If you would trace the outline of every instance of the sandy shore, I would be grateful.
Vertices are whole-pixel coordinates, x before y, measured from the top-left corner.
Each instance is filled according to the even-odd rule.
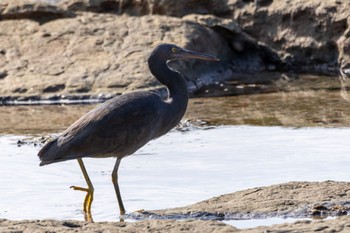
[[[14,221],[4,219],[0,220],[0,232],[16,233],[25,232],[36,232],[40,233],[53,232],[156,232],[246,232],[254,233],[259,232],[350,232],[350,218],[347,214],[349,209],[350,191],[350,183],[346,182],[324,181],[326,182],[293,182],[244,190],[216,197],[191,205],[179,208],[144,212],[129,215],[144,219],[136,222],[107,222],[87,223],[82,221],[32,220]],[[280,224],[267,227],[263,226],[249,229],[238,229],[217,220],[247,217],[258,218],[277,217],[285,216],[294,217],[315,217],[319,218],[330,216],[338,216],[331,220],[315,220],[299,221],[288,224]],[[179,220],[164,220],[170,216],[177,216]],[[147,218],[160,218],[158,219],[147,220]],[[201,219],[213,219],[211,220],[199,220]]]

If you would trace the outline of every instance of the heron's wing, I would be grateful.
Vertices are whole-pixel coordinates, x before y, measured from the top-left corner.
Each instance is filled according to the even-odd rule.
[[[55,147],[55,151],[51,150],[51,154],[48,159],[54,162],[78,158],[87,156],[92,157],[125,156],[133,153],[157,135],[161,122],[161,112],[164,102],[156,95],[150,94],[138,96],[126,95],[118,99],[109,101],[88,113],[77,121],[65,131],[62,134],[57,140]]]

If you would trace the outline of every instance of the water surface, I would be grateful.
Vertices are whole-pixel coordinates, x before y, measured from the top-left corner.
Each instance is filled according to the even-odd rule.
[[[350,179],[348,168],[350,162],[348,137],[350,129],[342,128],[304,128],[298,129],[278,127],[225,126],[207,130],[195,130],[184,132],[173,131],[167,135],[148,144],[134,155],[124,159],[121,164],[120,173],[120,184],[127,212],[143,209],[157,209],[181,206],[194,203],[215,196],[248,188],[292,181],[315,181],[332,180],[345,181]],[[28,145],[17,147],[16,142],[19,137],[3,135],[0,139],[0,146],[3,152],[0,158],[0,218],[19,219],[83,219],[81,209],[84,193],[68,189],[72,185],[85,185],[77,161],[69,161],[38,168],[37,152],[39,148]],[[115,159],[86,159],[86,165],[95,187],[95,198],[92,210],[95,221],[117,220],[118,210],[110,175]]]

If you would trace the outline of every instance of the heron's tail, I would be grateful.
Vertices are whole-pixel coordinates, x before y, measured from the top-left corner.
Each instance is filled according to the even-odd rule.
[[[41,166],[56,162],[57,162],[56,158],[56,154],[58,150],[57,139],[53,139],[55,140],[49,142],[38,152],[38,156],[40,160],[41,161],[39,165]]]

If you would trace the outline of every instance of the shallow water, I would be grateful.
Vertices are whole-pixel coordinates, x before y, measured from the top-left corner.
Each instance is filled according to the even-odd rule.
[[[193,130],[185,132],[174,131],[163,137],[151,142],[135,154],[122,161],[120,172],[120,184],[125,206],[129,212],[141,209],[157,209],[181,206],[194,203],[215,196],[248,188],[292,181],[350,180],[348,165],[350,161],[348,137],[350,129],[346,128],[299,128],[236,126],[223,126],[207,130]],[[2,135],[0,139],[1,154],[0,163],[0,218],[17,219],[84,219],[81,210],[84,193],[68,189],[72,185],[85,185],[77,161],[69,161],[38,168],[37,152],[39,148],[29,145],[19,147],[15,144],[20,137]],[[118,211],[113,186],[110,180],[110,174],[114,164],[114,159],[86,159],[86,165],[95,187],[95,198],[92,209],[94,221],[118,220]]]

